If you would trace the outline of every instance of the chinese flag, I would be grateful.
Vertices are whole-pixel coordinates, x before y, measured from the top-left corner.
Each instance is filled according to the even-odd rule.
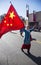
[[[0,35],[0,39],[2,35],[12,30],[19,30],[23,28],[24,28],[24,23],[23,22],[18,15],[15,9],[12,4],[11,4],[9,9],[6,15],[2,21],[1,26]]]

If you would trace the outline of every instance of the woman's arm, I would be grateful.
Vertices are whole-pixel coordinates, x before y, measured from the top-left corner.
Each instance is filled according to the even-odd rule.
[[[33,28],[30,29],[30,33],[32,30],[33,32],[36,27],[36,23],[33,27]]]

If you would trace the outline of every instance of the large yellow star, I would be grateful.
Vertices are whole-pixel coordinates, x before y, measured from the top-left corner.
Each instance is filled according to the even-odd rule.
[[[15,18],[14,12],[11,12],[9,17],[13,19],[14,16]]]

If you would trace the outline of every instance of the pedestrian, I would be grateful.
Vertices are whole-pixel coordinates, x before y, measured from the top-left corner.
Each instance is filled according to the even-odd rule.
[[[31,38],[30,34],[31,30],[32,32],[36,26],[35,24],[33,27],[34,28],[29,29],[29,27],[28,25],[26,30],[24,27],[23,32],[24,30],[25,34],[24,42],[21,49],[23,52],[23,49],[27,49],[27,52],[30,53],[31,43],[30,36]]]
[[[25,36],[22,35],[24,30],[26,26],[24,28],[20,30],[20,34],[23,38]],[[34,40],[33,39],[30,33],[30,41]]]

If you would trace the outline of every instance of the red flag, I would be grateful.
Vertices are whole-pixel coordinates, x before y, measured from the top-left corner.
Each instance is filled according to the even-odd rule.
[[[9,9],[6,15],[2,21],[1,26],[0,37],[4,34],[12,30],[19,30],[23,28],[24,28],[24,24],[18,15],[15,9],[12,4],[11,4]]]

